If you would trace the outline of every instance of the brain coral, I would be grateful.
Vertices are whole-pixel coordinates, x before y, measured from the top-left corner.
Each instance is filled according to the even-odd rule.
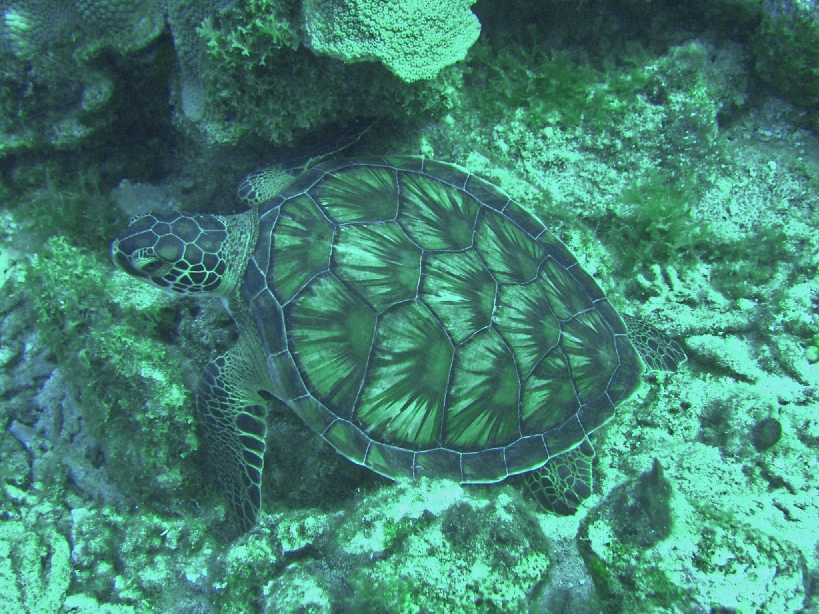
[[[463,59],[480,32],[480,23],[469,8],[475,0],[305,0],[303,4],[304,19],[312,51],[349,62],[378,59],[404,81],[409,82],[435,77],[441,69]]]

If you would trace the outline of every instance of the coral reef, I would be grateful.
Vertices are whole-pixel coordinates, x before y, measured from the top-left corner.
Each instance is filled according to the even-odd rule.
[[[56,487],[67,477],[88,496],[106,504],[124,503],[136,487],[147,497],[161,484],[180,484],[183,479],[179,466],[170,459],[183,457],[196,447],[188,389],[163,346],[149,333],[162,328],[166,301],[122,285],[124,278],[109,273],[102,254],[72,245],[62,236],[52,236],[43,242],[36,253],[20,260],[18,277],[7,282],[9,293],[27,306],[37,330],[36,338],[24,338],[25,325],[9,317],[4,332],[5,347],[17,349],[17,355],[9,360],[9,371],[18,382],[35,376],[39,392],[27,405],[7,405],[10,430],[31,454],[31,481]],[[61,208],[76,212],[66,201],[87,205],[93,198],[46,190],[29,203],[26,226],[13,229],[18,241],[27,240],[35,244],[42,229],[32,225],[44,207],[50,207],[52,221],[59,221]],[[126,436],[136,431],[145,435],[138,439]],[[93,244],[94,233],[86,233],[85,240]],[[27,354],[27,361],[19,362],[20,356]],[[52,360],[62,365],[57,370]],[[142,468],[132,476],[135,467]]]
[[[435,77],[441,69],[464,59],[468,50],[477,39],[480,32],[480,24],[469,8],[475,0],[418,0],[409,2],[397,0],[383,2],[368,0],[353,0],[341,3],[330,0],[305,0],[303,9],[308,44],[313,51],[334,57],[346,62],[377,59],[403,80],[409,82]]]
[[[450,106],[459,73],[454,67],[444,71],[435,79],[407,84],[378,63],[346,64],[338,60],[316,55],[301,44],[301,16],[299,3],[262,0],[235,2],[216,19],[205,19],[199,32],[207,48],[203,71],[208,104],[204,117],[195,127],[209,142],[234,144],[242,139],[259,139],[279,145],[291,145],[298,136],[321,128],[329,123],[343,124],[360,117],[399,119],[403,122],[412,117],[440,114]]]
[[[338,61],[316,56],[303,47],[302,6],[294,0],[148,0],[75,0],[57,3],[50,0],[7,0],[0,4],[0,52],[5,61],[0,80],[3,104],[0,108],[0,154],[26,149],[54,148],[69,149],[91,142],[101,146],[104,129],[142,121],[139,106],[129,105],[129,92],[151,82],[156,97],[170,97],[179,127],[200,141],[232,144],[247,136],[289,145],[295,133],[360,116],[407,116],[414,111],[446,108],[448,79],[409,86],[376,64],[351,68]],[[319,53],[346,60],[376,58],[406,81],[431,80],[445,67],[462,60],[481,29],[467,3],[429,2],[417,5],[370,3],[336,12],[327,2],[303,7]],[[332,28],[345,32],[345,48]],[[380,41],[375,49],[364,48],[370,39]],[[411,17],[421,15],[423,23],[412,24]],[[169,27],[172,41],[160,35]],[[129,72],[135,83],[125,80]]]
[[[625,612],[652,612],[680,608],[698,609],[714,604],[740,612],[767,611],[797,611],[804,600],[803,576],[806,560],[792,544],[755,530],[711,510],[707,506],[686,502],[678,494],[673,503],[675,514],[674,528],[663,541],[646,548],[647,543],[633,544],[616,539],[618,531],[617,518],[608,517],[605,504],[585,520],[579,533],[580,548],[605,607]]]
[[[819,235],[819,144],[814,117],[796,104],[815,104],[811,69],[814,2],[746,0],[689,3],[517,0],[473,4],[483,32],[464,61],[444,69],[433,79],[407,83],[379,61],[346,63],[305,49],[301,1],[239,0],[218,3],[185,38],[160,3],[120,0],[95,17],[98,1],[5,0],[0,23],[0,200],[0,610],[91,613],[264,611],[761,612],[817,611],[819,503],[816,461],[819,450]],[[653,375],[595,439],[594,492],[573,517],[539,513],[516,482],[468,488],[445,482],[389,484],[340,458],[283,406],[273,406],[263,517],[255,530],[231,544],[220,538],[226,513],[201,467],[189,395],[203,363],[230,343],[235,332],[219,306],[171,299],[114,272],[107,258],[109,240],[126,224],[113,201],[134,212],[173,200],[190,210],[235,211],[234,181],[279,146],[364,112],[395,120],[360,141],[360,153],[419,152],[461,164],[499,185],[558,234],[620,310],[638,315],[683,339],[691,360],[674,376]],[[185,61],[202,79],[182,83],[177,45],[202,46]],[[162,115],[162,129],[145,136],[140,120]],[[187,135],[227,145],[196,150]],[[103,25],[85,31],[79,15]]]
[[[112,124],[115,94],[122,87],[115,63],[100,59],[108,50],[120,55],[137,53],[158,37],[165,25],[164,0],[105,2],[86,0],[59,2],[45,0],[7,1],[0,5],[0,51],[4,64],[0,82],[4,104],[0,117],[0,152],[7,153],[23,148],[34,149],[45,147],[72,148]],[[134,66],[141,65],[142,59],[135,59]]]

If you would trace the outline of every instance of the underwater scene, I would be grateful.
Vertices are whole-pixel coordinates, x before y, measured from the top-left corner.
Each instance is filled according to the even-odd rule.
[[[0,614],[437,613],[817,613],[819,602],[819,1],[802,0],[0,0]]]

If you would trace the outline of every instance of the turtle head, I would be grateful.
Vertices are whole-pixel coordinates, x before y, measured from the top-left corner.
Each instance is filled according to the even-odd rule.
[[[211,215],[198,215],[188,216],[173,212],[169,213],[152,213],[141,216],[131,222],[127,231],[112,243],[111,254],[113,262],[127,273],[159,287],[183,294],[220,293],[231,256],[227,220],[221,216]]]

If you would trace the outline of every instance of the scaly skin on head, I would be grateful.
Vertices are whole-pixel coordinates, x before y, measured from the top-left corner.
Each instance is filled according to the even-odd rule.
[[[114,263],[129,274],[159,287],[183,294],[211,293],[224,298],[231,298],[234,294],[249,257],[250,247],[255,241],[256,218],[253,212],[233,216],[201,215],[186,216],[178,213],[152,213],[139,217],[130,224],[127,232],[113,242],[111,252]]]

